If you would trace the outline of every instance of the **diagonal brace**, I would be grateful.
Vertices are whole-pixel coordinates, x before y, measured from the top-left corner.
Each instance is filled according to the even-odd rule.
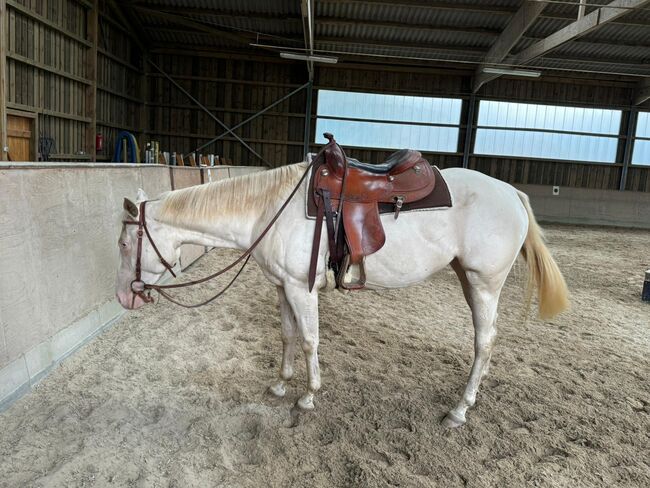
[[[295,94],[309,86],[311,82],[307,82],[271,104],[266,107],[243,121],[232,127],[230,130],[233,131],[243,126],[254,119],[263,114],[294,95]],[[196,148],[193,153],[200,151],[210,145],[226,136],[230,132],[226,131],[207,142]]]
[[[152,61],[149,59],[149,63],[182,92],[221,126],[225,129],[227,134],[231,134],[233,136],[254,155],[262,161],[262,162],[269,167],[273,166],[247,144],[243,139],[233,132],[233,129],[230,128],[194,97],[177,82]]]

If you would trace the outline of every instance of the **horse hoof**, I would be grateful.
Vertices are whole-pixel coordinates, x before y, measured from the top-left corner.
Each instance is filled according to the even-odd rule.
[[[286,391],[285,382],[280,382],[276,384],[269,387],[269,391],[275,396],[279,398],[285,397]]]
[[[297,405],[300,409],[305,410],[313,410],[314,408],[313,398],[313,394],[308,393],[302,397],[297,401]]]
[[[465,424],[465,420],[464,419],[460,419],[454,415],[450,412],[445,417],[442,422],[442,426],[446,428],[457,428],[461,427]]]

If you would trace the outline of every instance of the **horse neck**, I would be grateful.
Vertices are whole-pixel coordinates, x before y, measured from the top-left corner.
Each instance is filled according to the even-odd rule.
[[[218,212],[205,221],[188,224],[182,219],[174,223],[166,222],[162,224],[170,234],[170,238],[178,245],[185,244],[194,244],[212,247],[238,249],[247,249],[257,237],[258,226],[259,222],[266,222],[269,211],[269,201],[262,202],[262,196],[260,196],[260,205],[251,200],[243,204],[236,210],[232,209],[225,213]],[[159,201],[152,201],[148,210],[149,214],[155,219],[163,202]]]

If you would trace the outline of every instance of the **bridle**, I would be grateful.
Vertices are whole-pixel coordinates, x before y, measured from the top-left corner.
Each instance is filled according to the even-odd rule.
[[[155,300],[150,294],[150,290],[155,290],[163,297],[169,301],[185,308],[195,308],[208,304],[225,293],[234,283],[240,275],[251,257],[252,253],[280,216],[300,187],[314,165],[318,162],[323,151],[321,150],[313,159],[291,193],[258,237],[244,253],[227,266],[207,277],[182,283],[164,285],[150,284],[144,282],[141,275],[142,247],[143,239],[145,235],[164,267],[176,278],[173,268],[163,257],[157,247],[147,227],[145,213],[147,201],[140,202],[138,220],[123,220],[123,225],[138,225],[137,236],[137,249],[135,271],[135,279],[131,282],[130,287],[133,293],[132,306],[133,308],[136,296],[140,297],[145,303],[151,303]],[[165,290],[192,286],[206,282],[223,274],[233,268],[243,260],[243,264],[231,281],[221,290],[210,298],[202,302],[194,304],[185,304],[170,296]]]
[[[139,206],[139,213],[137,221],[131,220],[123,220],[123,225],[138,225],[137,236],[137,249],[135,269],[135,279],[130,282],[130,287],[133,294],[132,306],[134,305],[135,297],[138,296],[146,303],[151,303],[155,299],[149,294],[145,294],[146,290],[151,288],[141,278],[142,245],[143,237],[145,234],[163,266],[171,273],[173,277],[176,277],[173,267],[163,258],[154,241],[152,238],[147,226],[145,213],[147,201],[142,201]]]

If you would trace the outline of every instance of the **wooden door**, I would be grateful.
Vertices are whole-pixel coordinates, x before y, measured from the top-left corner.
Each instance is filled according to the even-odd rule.
[[[7,145],[9,148],[9,160],[14,161],[36,161],[35,146],[35,121],[33,117],[11,114],[7,114]]]

